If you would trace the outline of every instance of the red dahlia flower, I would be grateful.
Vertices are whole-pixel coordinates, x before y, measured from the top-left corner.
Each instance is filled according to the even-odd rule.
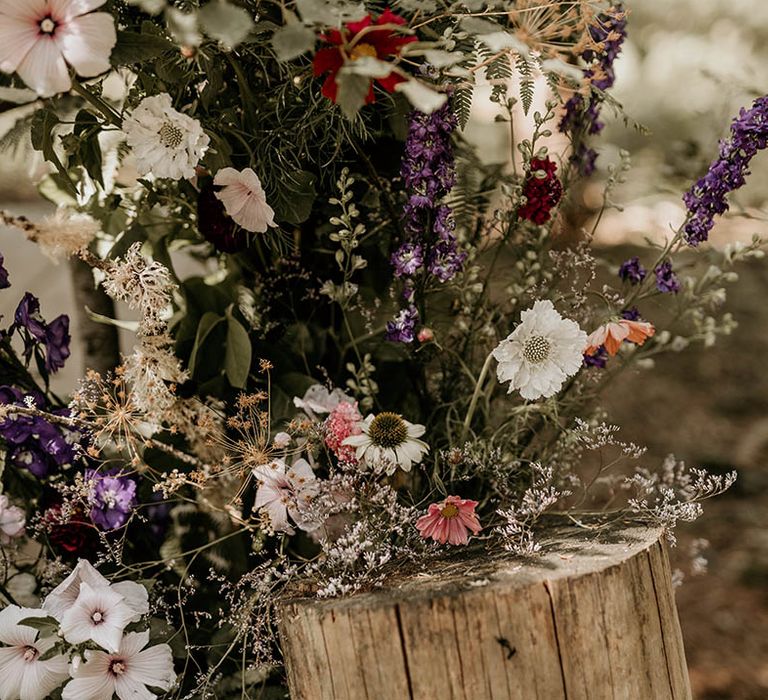
[[[326,42],[334,46],[321,49],[316,52],[313,62],[313,70],[315,77],[328,73],[322,88],[322,95],[336,103],[338,87],[336,78],[339,71],[347,61],[354,61],[365,56],[386,60],[391,57],[398,56],[403,46],[418,39],[414,36],[402,36],[392,29],[391,25],[405,25],[406,20],[387,9],[374,21],[370,14],[360,21],[346,24],[342,30],[334,29],[320,37]],[[406,79],[394,72],[384,77],[374,79],[378,84],[390,93],[394,91],[397,85]],[[372,78],[365,104],[375,101]]]

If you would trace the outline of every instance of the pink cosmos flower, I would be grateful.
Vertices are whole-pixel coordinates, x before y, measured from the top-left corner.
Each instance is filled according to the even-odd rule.
[[[621,319],[617,321],[612,321],[599,327],[588,337],[585,351],[586,355],[594,355],[603,344],[610,356],[615,356],[624,340],[642,345],[646,339],[653,336],[655,332],[654,326],[648,322]]]
[[[428,509],[428,513],[417,520],[416,527],[423,538],[430,538],[442,544],[448,543],[453,545],[468,544],[468,530],[477,535],[482,529],[475,511],[478,502],[454,496],[448,496],[444,501],[431,504]]]
[[[356,402],[341,401],[331,412],[324,424],[326,446],[336,455],[340,462],[351,464],[357,464],[356,450],[353,446],[342,444],[347,437],[355,435],[360,435],[362,431],[358,424],[364,419],[358,409]]]
[[[224,205],[226,211],[232,219],[246,231],[262,233],[266,232],[269,227],[275,227],[274,212],[267,202],[265,193],[258,177],[250,167],[239,172],[233,168],[227,167],[218,171],[214,178],[214,185],[224,186],[215,195]]]
[[[104,4],[107,0],[0,0],[0,70],[6,73],[16,72],[27,85],[44,97],[67,91],[72,87],[67,64],[71,65],[79,76],[92,77],[110,69],[109,57],[116,42],[116,32],[113,17],[105,12],[91,12],[96,8]]]

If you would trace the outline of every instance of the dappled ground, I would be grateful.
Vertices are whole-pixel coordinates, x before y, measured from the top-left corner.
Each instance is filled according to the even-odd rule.
[[[722,339],[714,349],[690,349],[682,354],[661,356],[654,370],[621,377],[611,398],[606,397],[611,421],[622,425],[624,438],[649,446],[645,464],[658,464],[671,450],[692,466],[701,465],[715,471],[737,468],[740,477],[731,492],[705,505],[705,514],[696,524],[680,526],[678,553],[684,552],[695,538],[706,538],[710,542],[708,575],[687,578],[676,592],[694,693],[697,700],[765,700],[768,696],[768,260],[741,267],[741,280],[730,288],[728,307],[741,325],[732,336]]]

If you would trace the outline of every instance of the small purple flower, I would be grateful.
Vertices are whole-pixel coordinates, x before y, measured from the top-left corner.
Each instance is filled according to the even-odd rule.
[[[33,443],[33,440],[10,448],[8,455],[8,462],[17,468],[27,470],[39,479],[46,477],[54,467],[49,457]]]
[[[595,367],[603,370],[607,365],[608,355],[606,349],[602,346],[592,355],[584,355],[583,363],[584,367]]]
[[[638,308],[634,306],[629,308],[622,311],[621,315],[623,319],[633,321],[638,321],[641,317]]]
[[[656,279],[656,286],[659,291],[663,293],[678,293],[680,289],[680,283],[677,276],[672,269],[672,263],[669,261],[665,261],[655,268],[654,272]]]
[[[69,332],[69,319],[67,315],[60,315],[49,324],[45,331],[45,338],[46,358],[45,365],[48,372],[55,373],[65,365],[65,361],[70,355],[69,345],[71,338]]]
[[[100,472],[88,469],[85,476],[91,483],[89,501],[91,505],[90,517],[96,525],[107,531],[117,529],[126,523],[137,502],[136,491],[136,482],[132,479],[118,471]]]
[[[0,289],[5,289],[11,287],[9,280],[9,274],[7,270],[4,266],[4,258],[2,254],[0,254]]]
[[[423,264],[423,249],[420,244],[410,243],[403,243],[392,256],[391,261],[394,268],[396,277],[412,276],[422,268]]]
[[[14,319],[16,327],[25,328],[32,337],[38,341],[43,342],[45,339],[45,331],[46,325],[40,314],[40,304],[38,299],[30,293],[26,292],[16,309]],[[27,350],[25,347],[25,355]]]
[[[467,256],[466,252],[458,250],[458,245],[454,238],[450,240],[440,240],[430,250],[428,266],[428,271],[442,282],[449,281],[460,271]]]
[[[715,216],[724,214],[730,207],[726,197],[733,191],[743,186],[749,173],[749,164],[758,151],[765,149],[768,144],[768,95],[755,100],[750,110],[742,108],[737,118],[732,122],[730,138],[720,142],[719,155],[710,165],[706,174],[695,183],[683,198],[688,210],[688,218],[684,227],[685,237],[690,246],[696,246],[707,239],[710,231],[714,225]]]
[[[411,343],[415,338],[415,328],[419,318],[418,310],[413,305],[400,311],[394,320],[387,323],[385,336],[387,340],[394,342]]]
[[[622,263],[619,269],[618,276],[624,281],[634,285],[642,282],[646,276],[647,272],[640,262],[639,257],[634,256]]]
[[[66,360],[70,355],[69,345],[71,338],[69,332],[69,319],[67,315],[60,315],[48,325],[40,314],[40,304],[38,299],[27,291],[17,307],[11,332],[17,329],[21,332],[24,342],[24,356],[28,362],[38,346],[43,345],[45,352],[45,368],[50,373],[55,373],[64,366]]]

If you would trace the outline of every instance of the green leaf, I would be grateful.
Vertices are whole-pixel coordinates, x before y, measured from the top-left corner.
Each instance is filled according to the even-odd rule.
[[[234,388],[245,388],[250,371],[252,352],[251,342],[247,331],[240,322],[234,318],[230,308],[227,312],[227,319],[228,325],[224,366],[227,379]]]
[[[190,374],[194,374],[199,351],[206,339],[214,329],[221,323],[225,321],[225,318],[211,311],[204,313],[199,322],[193,348],[190,357],[188,365]]]
[[[146,33],[144,25],[142,33],[123,31],[117,31],[117,42],[110,57],[110,63],[114,66],[126,65],[148,61],[157,58],[166,52],[174,50],[174,44],[167,39],[155,33]]]
[[[77,190],[68,173],[59,158],[54,148],[54,129],[60,122],[57,115],[48,109],[39,110],[34,114],[31,126],[31,140],[34,149],[42,152],[45,159],[53,164],[60,176],[60,184],[68,193],[77,198]]]
[[[311,212],[316,197],[315,182],[315,175],[307,171],[298,171],[285,180],[281,189],[277,191],[274,206],[278,219],[294,224],[299,224],[307,220]]]
[[[272,38],[272,46],[279,61],[288,61],[298,57],[313,48],[316,40],[316,36],[314,31],[295,20],[287,22],[287,24],[276,31]]]
[[[59,628],[59,622],[51,616],[40,617],[36,616],[24,618],[18,622],[18,624],[33,628],[41,632],[47,632],[51,633]]]
[[[297,9],[303,21],[309,24],[319,24],[327,26],[337,26],[342,22],[357,21],[366,16],[367,12],[363,3],[347,2],[343,0],[297,0]]]
[[[443,93],[437,92],[423,83],[417,80],[412,79],[398,84],[395,89],[405,95],[413,106],[420,111],[427,114],[431,113],[443,106],[447,100],[447,96]]]
[[[83,109],[78,112],[75,119],[74,134],[81,139],[78,154],[81,162],[92,179],[99,183],[103,186],[103,174],[102,153],[98,138],[101,128],[100,122],[93,113]]]
[[[198,11],[198,19],[201,26],[208,36],[219,41],[228,48],[234,48],[246,38],[253,28],[254,24],[252,17],[245,9],[231,4],[223,0],[213,0]]]
[[[116,327],[127,331],[136,332],[138,328],[138,321],[124,321],[106,316],[93,311],[88,306],[84,306],[88,318],[95,322]]]
[[[338,88],[337,97],[336,101],[345,116],[349,119],[354,119],[360,109],[365,104],[365,100],[370,88],[371,79],[367,76],[357,74],[350,71],[341,70],[336,77],[336,81]]]

